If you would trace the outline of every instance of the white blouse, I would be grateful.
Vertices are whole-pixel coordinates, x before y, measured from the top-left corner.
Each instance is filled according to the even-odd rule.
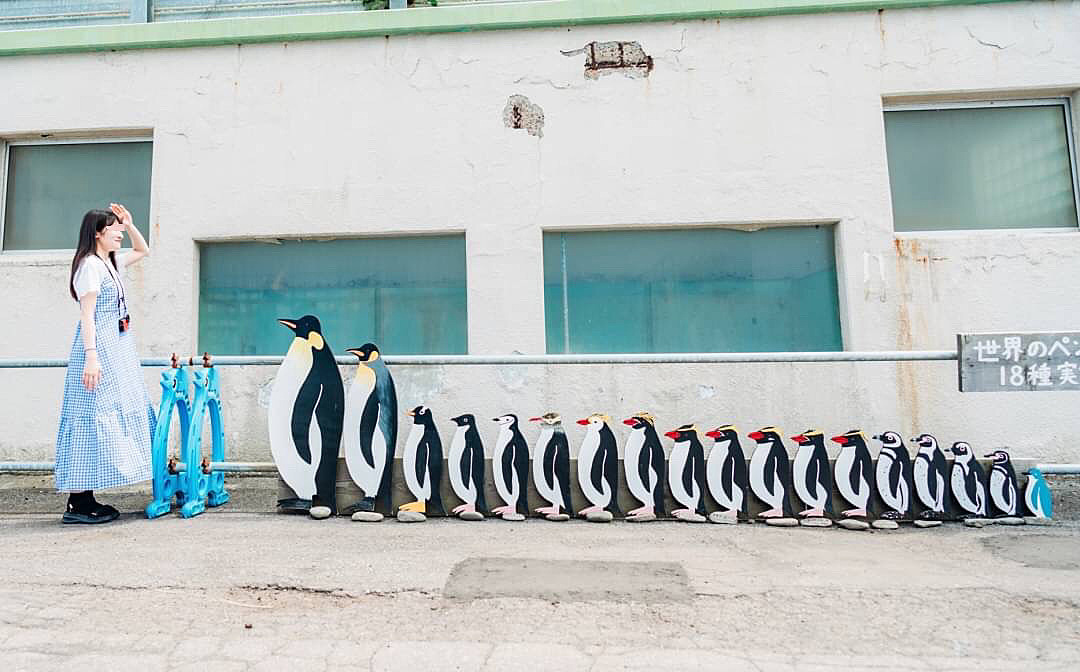
[[[91,292],[100,292],[104,280],[111,275],[119,285],[118,291],[127,298],[124,290],[123,279],[127,256],[127,252],[117,252],[115,256],[118,269],[113,269],[111,264],[103,260],[95,254],[91,254],[83,258],[74,276],[73,283],[76,295],[80,298]]]

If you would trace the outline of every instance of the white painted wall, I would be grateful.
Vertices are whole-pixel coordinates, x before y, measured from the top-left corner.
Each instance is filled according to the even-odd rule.
[[[136,329],[144,356],[192,351],[197,330],[197,241],[255,236],[351,235],[464,230],[467,234],[470,353],[544,353],[541,235],[546,228],[836,221],[844,342],[847,349],[953,348],[957,331],[1080,329],[1079,231],[893,235],[882,115],[882,101],[1073,94],[1080,86],[1080,2],[1036,2],[949,8],[149,51],[0,58],[0,138],[53,130],[143,128],[153,130],[152,257],[136,271],[132,285]],[[647,407],[667,429],[692,420],[706,426],[733,420],[746,430],[773,423],[793,433],[814,425],[838,433],[853,427],[935,432],[944,442],[965,438],[979,449],[1009,445],[1015,456],[1078,462],[1076,393],[958,394],[954,363],[608,367],[397,368],[401,405],[425,402],[444,418],[466,411],[483,418],[514,410],[525,417],[553,409],[572,420],[598,410],[620,417]],[[0,357],[65,357],[78,311],[65,294],[69,255],[0,255]],[[0,459],[51,459],[62,388],[62,370],[1,371]],[[272,368],[222,371],[230,455],[237,459],[268,459],[265,410]],[[583,58],[559,54],[594,40],[637,40],[657,63],[649,78],[583,78]],[[546,122],[542,139],[503,127],[501,112],[511,94],[524,94],[544,109]],[[883,255],[886,280],[863,283],[863,254]],[[156,400],[156,371],[145,372]]]

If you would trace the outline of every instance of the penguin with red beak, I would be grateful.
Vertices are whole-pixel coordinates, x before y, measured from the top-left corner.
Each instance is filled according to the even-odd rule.
[[[577,465],[579,484],[584,495],[591,505],[578,513],[592,522],[610,522],[619,511],[617,501],[618,479],[618,457],[615,437],[609,425],[610,418],[606,415],[597,413],[577,421],[579,425],[587,426],[587,430],[579,451]]]
[[[768,426],[747,435],[758,444],[751,458],[749,469],[749,478],[751,490],[767,507],[759,516],[766,519],[792,518],[793,514],[789,494],[791,490],[791,475],[789,458],[779,430],[773,426]]]
[[[642,506],[627,512],[627,521],[644,522],[651,521],[664,514],[664,483],[666,479],[666,458],[655,425],[655,419],[650,413],[642,411],[622,421],[632,429],[624,448],[624,463],[627,486],[632,495],[641,502]]]
[[[675,442],[669,460],[668,478],[672,496],[682,506],[672,511],[672,515],[678,520],[697,523],[706,522],[704,499],[706,485],[704,453],[696,425],[687,424],[664,434]]]
[[[868,506],[872,492],[873,482],[873,465],[863,432],[857,428],[843,434],[832,437],[831,440],[841,445],[841,451],[835,463],[835,481],[839,492],[851,507],[840,514],[845,518],[858,518],[865,519],[868,515]]]
[[[832,475],[825,443],[823,432],[817,429],[811,429],[791,438],[799,445],[795,456],[793,476],[794,491],[807,508],[798,514],[805,518],[822,518],[833,513],[832,502]]]
[[[706,481],[709,491],[722,509],[709,515],[710,522],[719,523],[736,523],[740,516],[745,519],[748,513],[749,485],[747,465],[736,428],[728,423],[705,433],[715,441],[708,457],[706,468]]]

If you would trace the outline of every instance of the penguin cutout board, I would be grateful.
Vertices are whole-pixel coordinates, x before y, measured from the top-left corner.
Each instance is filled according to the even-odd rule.
[[[610,522],[614,515],[620,513],[617,501],[618,485],[618,458],[615,436],[609,425],[610,419],[606,414],[594,413],[587,418],[578,420],[577,423],[586,427],[586,433],[579,450],[577,462],[578,481],[584,495],[590,505],[578,513],[593,522]]]
[[[709,516],[713,522],[733,523],[748,517],[749,486],[748,468],[738,435],[737,430],[733,425],[727,424],[706,432],[706,436],[713,439],[714,444],[708,456],[706,467],[706,483],[710,493],[721,509]]]
[[[670,455],[668,467],[668,481],[672,496],[679,506],[671,512],[676,519],[686,522],[705,523],[705,493],[706,487],[704,450],[699,437],[696,425],[686,424],[664,434],[674,440],[674,446]]]
[[[1028,478],[1025,488],[1024,500],[1028,515],[1036,519],[1051,519],[1053,515],[1053,503],[1050,489],[1041,470],[1032,467],[1028,472]]]
[[[834,436],[831,440],[840,444],[841,450],[835,462],[835,480],[838,491],[850,507],[840,513],[845,518],[866,519],[869,515],[869,505],[873,488],[873,465],[863,432],[857,428],[843,434]]]
[[[393,379],[381,357],[380,350],[375,344],[368,343],[360,347],[346,350],[358,358],[358,365],[346,404],[343,446],[346,464],[350,476],[362,492],[362,498],[354,507],[353,520],[376,521],[382,518],[376,510],[377,502],[381,503],[383,512],[391,513],[391,477],[398,429],[397,398]]]
[[[945,457],[935,437],[929,434],[923,433],[909,440],[918,446],[918,452],[914,458],[912,467],[914,488],[918,510],[915,514],[915,520],[920,524],[927,524],[944,520],[950,516],[952,511],[948,471]]]
[[[794,491],[805,507],[798,515],[803,518],[823,518],[833,514],[832,500],[833,478],[823,432],[817,429],[811,429],[792,437],[798,446],[794,460],[792,478]]]
[[[276,375],[270,397],[268,417],[271,453],[282,479],[296,494],[298,499],[278,501],[281,510],[307,510],[314,518],[325,518],[337,512],[335,490],[338,452],[340,447],[345,400],[342,379],[330,347],[322,333],[320,323],[316,316],[306,315],[298,319],[278,319],[279,323],[293,331],[294,338]]]
[[[547,506],[537,508],[535,512],[554,522],[562,522],[570,519],[573,509],[571,501],[570,461],[569,444],[559,414],[550,412],[540,416],[530,418],[530,422],[540,422],[540,433],[536,443],[532,461],[533,481],[539,495],[547,502]]]
[[[463,520],[475,521],[482,520],[487,511],[485,499],[485,458],[483,446],[473,414],[462,414],[451,419],[457,427],[451,445],[448,462],[449,480],[455,494],[463,503],[455,507],[452,512]]]
[[[993,459],[989,479],[989,494],[990,514],[996,518],[1014,518],[1020,516],[1020,495],[1016,475],[1009,454],[1001,449],[984,456]]]
[[[771,518],[792,518],[793,513],[789,494],[792,490],[790,461],[779,430],[773,426],[768,426],[747,435],[758,444],[752,455],[749,467],[749,480],[751,491],[767,507],[759,516],[767,520]]]
[[[624,467],[627,486],[632,496],[640,502],[641,506],[627,512],[627,519],[636,522],[645,522],[656,520],[658,516],[663,516],[665,508],[666,457],[656,429],[654,416],[645,411],[641,411],[622,421],[631,431],[624,447]]]
[[[911,511],[911,460],[902,438],[896,431],[887,431],[872,437],[881,443],[875,471],[875,481],[881,519],[896,521],[910,519]]]
[[[962,517],[971,517],[982,518],[987,516],[985,479],[982,467],[976,459],[970,445],[965,442],[961,441],[953,444],[951,451],[955,457],[951,470],[950,483],[953,500],[962,513]]]
[[[507,414],[492,419],[499,425],[499,433],[496,440],[492,458],[492,469],[495,489],[505,505],[492,509],[492,514],[501,516],[503,520],[514,521],[524,520],[528,512],[527,495],[528,491],[529,456],[527,444],[519,428],[517,415]]]
[[[404,522],[421,522],[430,514],[445,515],[440,493],[443,458],[442,443],[430,409],[421,405],[406,412],[413,422],[403,450],[402,460],[405,482],[415,501],[401,505],[398,509],[397,518]]]

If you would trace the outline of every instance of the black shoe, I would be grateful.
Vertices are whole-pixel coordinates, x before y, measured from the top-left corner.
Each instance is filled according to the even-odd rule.
[[[118,518],[119,513],[114,507],[106,505],[99,505],[89,510],[75,510],[71,505],[63,515],[62,520],[62,524],[100,524],[110,522]]]

